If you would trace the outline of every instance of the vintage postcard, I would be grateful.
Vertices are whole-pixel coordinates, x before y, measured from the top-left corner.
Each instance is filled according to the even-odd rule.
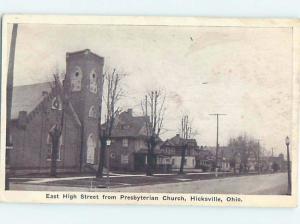
[[[5,15],[2,21],[1,137],[1,161],[0,200],[7,202],[171,205],[297,207],[297,158],[299,146],[299,121],[300,21],[296,19],[236,19],[181,17],[115,17],[36,15]]]

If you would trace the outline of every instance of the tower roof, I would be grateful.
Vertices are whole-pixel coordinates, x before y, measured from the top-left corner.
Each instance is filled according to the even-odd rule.
[[[66,55],[67,59],[69,56],[82,55],[91,55],[96,57],[102,60],[105,58],[98,55],[99,54],[94,53],[89,49],[83,49],[85,50],[81,50],[72,52],[67,52]]]

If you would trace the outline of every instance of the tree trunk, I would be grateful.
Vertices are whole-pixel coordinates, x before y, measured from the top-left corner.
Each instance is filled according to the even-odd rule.
[[[180,170],[179,173],[182,174],[184,173],[184,165],[185,159],[186,149],[186,145],[184,145],[182,149],[181,156]]]
[[[51,165],[50,176],[52,177],[56,177],[57,163],[57,155],[58,151],[59,143],[60,136],[56,135],[54,136],[56,137],[52,137],[52,148],[51,161]]]
[[[152,159],[151,145],[148,149],[147,160],[146,174],[147,176],[151,176],[153,175],[152,168],[152,163],[153,157]]]
[[[234,175],[236,175],[236,162],[234,157],[233,168]]]
[[[98,169],[96,177],[98,178],[102,178],[103,176],[103,170],[105,161],[106,143],[106,138],[102,138],[100,139],[101,145],[99,157],[99,162]]]
[[[146,174],[147,176],[151,176],[153,175],[154,161],[154,156],[153,158],[155,143],[155,139],[154,141],[151,137],[150,143],[148,147],[147,163]]]
[[[152,159],[152,156],[150,152],[149,151],[147,155],[147,159],[146,174],[148,176],[152,176],[152,170],[151,165],[152,167],[151,163]]]

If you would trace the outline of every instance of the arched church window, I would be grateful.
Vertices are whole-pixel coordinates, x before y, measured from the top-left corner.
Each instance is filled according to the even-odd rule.
[[[89,115],[88,116],[92,118],[97,118],[96,110],[94,106],[91,106],[89,110]]]
[[[89,164],[94,164],[95,162],[95,157],[96,143],[95,138],[93,133],[89,134],[87,141],[87,151],[86,162]]]
[[[51,108],[55,110],[62,110],[62,102],[60,97],[58,96],[57,96],[53,98],[51,104]]]
[[[53,125],[50,129],[47,136],[47,160],[51,160],[52,159],[53,147],[53,141],[56,141],[51,137],[50,133],[53,133],[56,127],[56,125]],[[59,140],[58,149],[55,156],[57,161],[60,161],[61,159],[61,152],[63,148],[63,140],[62,133],[59,138]]]
[[[95,70],[93,69],[90,74],[90,91],[93,93],[97,93],[97,75]]]
[[[76,66],[74,71],[71,75],[71,91],[73,92],[82,90],[81,89],[82,75],[82,71],[79,66]]]

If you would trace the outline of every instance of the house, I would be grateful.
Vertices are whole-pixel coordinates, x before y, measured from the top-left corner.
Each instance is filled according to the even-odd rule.
[[[213,171],[214,166],[215,162],[215,156],[210,150],[206,149],[206,147],[201,146],[199,150],[196,151],[196,168],[200,169],[205,172],[209,171]]]
[[[141,155],[146,154],[147,152],[146,137],[146,133],[144,132],[145,122],[145,117],[137,116],[133,116],[132,109],[128,109],[128,110],[121,113],[117,114],[112,132],[111,138],[111,145],[109,146],[110,154],[110,168],[113,170],[126,170],[131,171],[143,169],[145,165],[145,158],[143,157],[144,160],[140,159]]]
[[[90,166],[95,166],[98,162],[99,141],[97,137],[98,135],[98,121],[100,114],[99,110],[102,98],[103,58],[86,49],[81,51],[66,54],[66,74],[63,83],[60,87],[60,91],[50,82],[19,86],[13,87],[11,122],[10,121],[11,138],[13,146],[9,153],[10,163],[10,169],[13,175],[39,173],[49,173],[51,164],[52,146],[49,136],[49,132],[58,124],[63,120],[63,128],[58,151],[56,158],[57,172],[78,172],[86,170]]]
[[[220,170],[226,172],[231,171],[237,173],[235,172],[239,172],[241,162],[240,153],[232,148],[223,146],[219,148],[219,154]]]
[[[148,151],[146,126],[146,122],[148,118],[144,116],[134,116],[132,108],[117,115],[111,137],[111,145],[109,146],[110,154],[110,168],[113,170],[126,171],[145,172],[147,164],[147,157]],[[162,142],[159,138],[158,143],[154,150],[154,170],[161,171],[168,171],[170,168],[171,161],[169,156],[165,152],[160,150],[160,146]]]
[[[161,150],[164,150],[167,154],[171,156],[171,161],[172,169],[179,169],[181,164],[182,152],[184,149],[184,144],[187,144],[187,149],[186,147],[185,155],[184,168],[187,169],[191,169],[196,167],[196,150],[198,150],[198,146],[196,140],[194,139],[190,139],[186,140],[182,138],[181,138],[179,134],[175,134],[177,135],[172,138],[168,139],[161,145]]]
[[[236,173],[240,172],[241,164],[241,156],[239,151],[233,148],[225,146],[219,146],[218,157],[218,165],[219,171],[230,172],[228,171]],[[213,154],[213,159],[215,160],[216,148],[217,147],[213,147],[209,146],[209,147],[204,148],[209,151]],[[215,165],[215,161],[213,161],[214,167]]]

